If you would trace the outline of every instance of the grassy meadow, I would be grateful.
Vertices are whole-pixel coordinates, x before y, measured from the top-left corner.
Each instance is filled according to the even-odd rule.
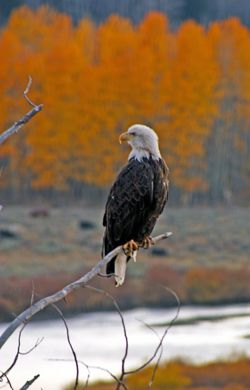
[[[157,247],[140,251],[137,263],[129,262],[126,283],[120,289],[115,288],[112,279],[96,277],[93,284],[111,292],[124,309],[136,306],[162,306],[175,304],[173,299],[160,285],[165,285],[174,289],[179,295],[182,302],[188,304],[212,304],[245,302],[250,299],[250,242],[249,238],[250,224],[250,208],[223,208],[175,208],[168,206],[166,212],[161,216],[154,233],[172,231],[174,235],[165,241],[161,241]],[[0,320],[11,319],[11,313],[17,313],[29,304],[33,287],[37,298],[56,291],[88,270],[100,259],[103,229],[102,224],[103,207],[52,208],[48,209],[48,216],[31,217],[31,208],[7,206],[1,211],[0,232]],[[62,304],[64,309],[70,313],[91,310],[102,310],[111,308],[113,304],[94,292],[80,290],[72,295]],[[46,315],[52,316],[49,308]]]

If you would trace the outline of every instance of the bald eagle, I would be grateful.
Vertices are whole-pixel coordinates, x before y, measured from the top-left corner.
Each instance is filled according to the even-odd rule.
[[[159,216],[162,212],[168,197],[168,168],[160,153],[157,134],[148,126],[136,124],[130,127],[127,132],[121,134],[119,139],[120,143],[126,142],[131,146],[132,150],[129,155],[127,165],[122,169],[111,188],[107,201],[103,221],[105,229],[103,241],[103,255],[105,255],[115,248],[120,245],[124,245],[125,250],[113,259],[107,264],[106,271],[109,276],[114,275],[116,286],[122,285],[125,279],[126,267],[128,261],[132,256],[135,261],[138,248],[137,242],[144,247],[148,247],[151,242],[150,235]]]

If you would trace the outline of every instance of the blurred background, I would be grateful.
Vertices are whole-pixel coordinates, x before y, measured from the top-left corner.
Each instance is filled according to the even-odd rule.
[[[154,232],[172,231],[174,236],[148,251],[141,251],[137,264],[129,264],[127,280],[123,288],[115,289],[111,279],[97,278],[94,284],[111,292],[123,309],[176,307],[176,301],[159,286],[164,284],[177,292],[183,305],[192,308],[187,316],[191,322],[205,314],[200,309],[219,306],[204,316],[223,321],[241,319],[248,313],[250,294],[250,205],[250,3],[246,0],[175,0],[122,0],[60,0],[14,0],[9,2],[0,0],[0,95],[1,99],[0,128],[1,133],[30,110],[22,95],[30,75],[34,78],[29,97],[38,104],[43,103],[45,108],[21,130],[2,145],[0,152],[0,203],[4,206],[0,220],[0,320],[6,322],[28,305],[33,285],[37,298],[53,292],[83,274],[99,260],[102,242],[102,217],[109,188],[127,158],[129,149],[118,144],[119,134],[135,123],[148,124],[159,134],[161,151],[170,169],[170,191],[169,202]],[[112,309],[112,303],[102,296],[89,291],[75,293],[61,306],[66,316],[70,317],[88,312]],[[237,353],[250,354],[250,343],[245,324],[235,344]],[[191,372],[174,367],[173,372],[182,372],[178,386],[169,388],[194,388]],[[250,383],[244,381],[242,376],[236,380],[238,390],[250,389]],[[210,359],[236,351],[222,349]],[[46,310],[42,319],[56,317],[52,310]],[[231,307],[222,319],[217,317],[221,311]],[[248,360],[243,359],[246,369],[250,366]],[[158,320],[165,319],[161,311]],[[195,358],[203,362],[202,354]],[[244,336],[244,347],[239,343]],[[243,362],[237,362],[243,371]],[[189,375],[191,381],[182,380]]]

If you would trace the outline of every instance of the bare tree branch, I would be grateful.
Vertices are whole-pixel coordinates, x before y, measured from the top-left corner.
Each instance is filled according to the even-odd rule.
[[[20,354],[21,340],[22,333],[26,325],[25,323],[20,330],[19,333],[18,337],[18,341],[17,350],[13,360],[11,364],[5,371],[5,372],[0,375],[0,380],[8,374],[12,369],[15,365],[17,361]]]
[[[30,306],[34,303],[35,291],[35,287],[33,279],[32,281],[32,292],[30,302]]]
[[[122,361],[122,372],[121,376],[122,376],[125,370],[125,361],[127,356],[128,350],[128,338],[125,323],[123,316],[123,315],[117,302],[113,296],[109,293],[102,289],[94,287],[95,286],[85,285],[84,287],[89,289],[95,292],[101,293],[103,295],[109,298],[112,302],[120,317],[123,329],[125,341],[125,352]],[[101,370],[106,372],[115,380],[117,384],[117,388],[119,387],[118,386],[123,388],[124,390],[128,390],[127,386],[123,383],[121,377],[119,378],[110,371],[108,369],[97,366],[93,366],[89,365],[82,361],[76,361],[80,364],[84,365],[88,372],[87,378],[83,389],[87,389],[88,387],[90,375],[90,369],[96,369]],[[51,359],[49,360],[56,361],[70,361],[67,359]]]
[[[32,79],[29,75],[29,80],[26,88],[24,92],[24,97],[29,104],[34,108],[27,113],[23,116],[23,117],[13,124],[10,128],[3,132],[0,136],[0,144],[1,144],[14,133],[18,132],[19,129],[25,124],[30,121],[30,119],[43,109],[43,104],[41,104],[37,105],[32,102],[28,96],[29,91],[32,83]]]
[[[75,379],[74,390],[76,390],[78,385],[79,379],[79,368],[76,353],[71,342],[70,337],[69,328],[65,318],[61,310],[54,304],[51,306],[53,306],[60,316],[65,326],[66,331],[67,341],[71,350],[75,364],[76,368],[76,375]]]
[[[180,300],[176,292],[170,288],[165,286],[161,286],[166,290],[169,291],[174,297],[177,303],[177,310],[175,315],[169,324],[165,331],[163,335],[163,338],[160,338],[159,334],[157,333],[153,327],[145,323],[145,325],[155,333],[159,340],[160,352],[155,365],[154,366],[151,378],[148,384],[147,389],[151,389],[154,382],[159,365],[162,357],[163,351],[163,344],[166,334],[167,336],[168,331],[172,326],[179,316],[181,304]],[[157,348],[159,351],[158,347]]]
[[[171,289],[167,287],[163,286],[162,287],[173,295],[177,303],[177,309],[176,313],[165,330],[162,336],[160,337],[153,327],[143,322],[145,326],[149,328],[159,338],[159,342],[155,350],[150,358],[142,365],[135,369],[128,371],[125,370],[125,365],[128,354],[128,338],[125,321],[123,315],[117,302],[112,295],[107,292],[106,291],[92,286],[86,285],[85,287],[97,292],[101,293],[111,299],[121,319],[124,334],[125,342],[125,350],[124,355],[122,359],[122,363],[121,372],[119,379],[113,376],[117,383],[116,390],[120,390],[121,387],[127,389],[127,387],[123,380],[124,380],[124,377],[130,374],[136,373],[140,371],[149,365],[155,358],[159,351],[159,355],[153,369],[150,381],[149,382],[147,388],[148,389],[152,388],[156,375],[157,370],[159,366],[163,352],[163,343],[166,336],[169,330],[178,317],[180,310],[180,300],[177,294]],[[89,376],[88,375],[87,382],[88,383]]]
[[[37,107],[37,105],[31,101],[31,100],[28,96],[28,94],[30,90],[32,83],[32,78],[33,77],[29,76],[29,80],[26,88],[24,92],[23,93],[24,97],[29,104],[34,107]]]
[[[38,379],[40,375],[38,374],[34,376],[33,379],[27,381],[20,389],[21,390],[26,390],[34,383],[36,379]]]
[[[150,389],[152,386],[155,378],[156,372],[158,368],[163,352],[163,346],[161,342],[160,352],[156,363],[153,369],[153,370],[150,381],[149,381],[147,389]],[[146,327],[152,331],[157,337],[160,343],[161,340],[159,335],[153,327],[145,322],[140,320],[141,323]]]
[[[101,370],[108,373],[116,382],[116,390],[123,388],[124,390],[128,390],[127,384],[123,381],[125,376],[136,373],[140,371],[151,363],[157,355],[159,353],[156,363],[153,368],[151,377],[146,389],[151,389],[153,385],[156,375],[157,370],[159,366],[163,351],[163,343],[166,336],[169,330],[175,321],[178,317],[180,310],[180,301],[178,295],[171,289],[167,287],[163,286],[162,287],[173,295],[176,300],[177,304],[177,309],[176,313],[171,321],[168,325],[161,337],[159,335],[152,326],[142,321],[141,322],[157,336],[159,342],[155,350],[150,358],[142,365],[135,369],[128,371],[125,370],[125,365],[128,354],[128,338],[125,321],[123,315],[117,302],[113,296],[109,293],[104,290],[88,285],[83,286],[96,292],[100,293],[112,300],[112,304],[113,303],[120,317],[123,329],[125,341],[125,351],[123,356],[122,361],[121,373],[119,377],[115,375],[110,371],[108,369],[97,366],[93,366],[89,365],[82,361],[78,361],[76,354],[72,346],[69,335],[69,329],[65,319],[60,309],[57,308],[56,305],[52,304],[53,307],[57,310],[65,325],[67,333],[67,339],[73,354],[74,359],[63,359],[57,358],[48,360],[53,361],[74,361],[77,367],[77,371],[74,388],[76,390],[78,383],[79,376],[79,372],[78,365],[81,364],[87,369],[87,377],[83,389],[87,389],[88,387],[90,376],[90,369],[96,369]]]
[[[44,337],[40,337],[42,338],[38,338],[35,344],[28,350],[24,352],[19,351],[19,355],[28,355],[30,353],[40,345],[44,339]]]
[[[21,324],[25,324],[30,321],[33,316],[39,312],[45,309],[46,307],[63,299],[75,290],[83,287],[100,272],[102,267],[106,265],[111,259],[122,251],[122,246],[119,246],[109,253],[102,259],[88,272],[79,279],[69,284],[62,289],[50,296],[43,298],[28,308],[16,317],[9,325],[0,337],[0,350],[8,339],[13,333]],[[165,239],[172,235],[171,231],[152,238],[155,245],[159,240]]]
[[[78,364],[80,364],[84,366],[87,369],[88,373],[84,388],[85,389],[89,388],[88,387],[90,376],[91,375],[90,372],[91,369],[98,370],[108,373],[114,380],[115,382],[119,383],[120,381],[111,371],[105,368],[99,366],[89,365],[86,363],[80,360],[78,360]],[[71,362],[74,360],[72,359],[54,358],[50,358],[49,361],[54,362]],[[123,390],[128,390],[127,386],[123,383],[121,381],[121,386],[125,389]]]
[[[91,289],[104,295],[111,299],[114,306],[118,313],[120,317],[124,335],[125,343],[125,348],[124,355],[122,359],[121,373],[120,376],[119,380],[117,380],[117,388],[115,389],[119,390],[121,386],[126,389],[126,385],[123,382],[123,380],[125,372],[125,363],[127,358],[128,352],[128,337],[125,323],[123,315],[117,302],[113,296],[109,293],[104,290],[88,285],[84,287]]]
[[[6,374],[4,374],[4,376],[8,385],[9,386],[11,390],[15,390],[14,389],[12,385],[10,380]],[[6,385],[6,384],[0,387],[0,388],[4,388]],[[1,380],[2,382],[2,379]]]
[[[171,289],[167,287],[163,286],[162,287],[168,291],[173,295],[176,300],[177,304],[177,310],[175,315],[168,325],[160,339],[159,343],[154,352],[152,356],[143,364],[137,368],[132,370],[127,371],[126,370],[125,375],[132,374],[138,372],[150,364],[154,359],[157,355],[158,351],[162,349],[163,343],[166,336],[169,330],[177,319],[179,315],[181,305],[180,300],[177,294]],[[160,359],[158,359],[156,365],[156,369],[157,369],[160,362]],[[154,380],[155,375],[152,377]],[[161,355],[160,353],[160,357],[161,359]]]
[[[43,336],[41,339],[37,339],[36,343],[28,350],[24,352],[21,351],[21,341],[22,333],[24,329],[26,326],[26,324],[24,324],[20,330],[19,333],[18,337],[18,341],[17,350],[13,360],[9,367],[0,375],[0,379],[1,381],[4,377],[7,379],[8,383],[12,390],[12,388],[10,384],[10,382],[7,376],[8,373],[13,369],[17,362],[20,355],[26,355],[30,353],[39,346],[42,341],[43,341]]]

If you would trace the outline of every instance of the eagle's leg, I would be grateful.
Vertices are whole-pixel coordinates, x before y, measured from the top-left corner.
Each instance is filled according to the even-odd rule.
[[[147,236],[140,242],[140,246],[145,249],[147,249],[154,245],[154,242],[150,236]]]
[[[134,252],[138,250],[138,246],[136,242],[133,240],[128,241],[127,243],[123,245],[123,249],[124,253],[128,256],[133,257]]]

